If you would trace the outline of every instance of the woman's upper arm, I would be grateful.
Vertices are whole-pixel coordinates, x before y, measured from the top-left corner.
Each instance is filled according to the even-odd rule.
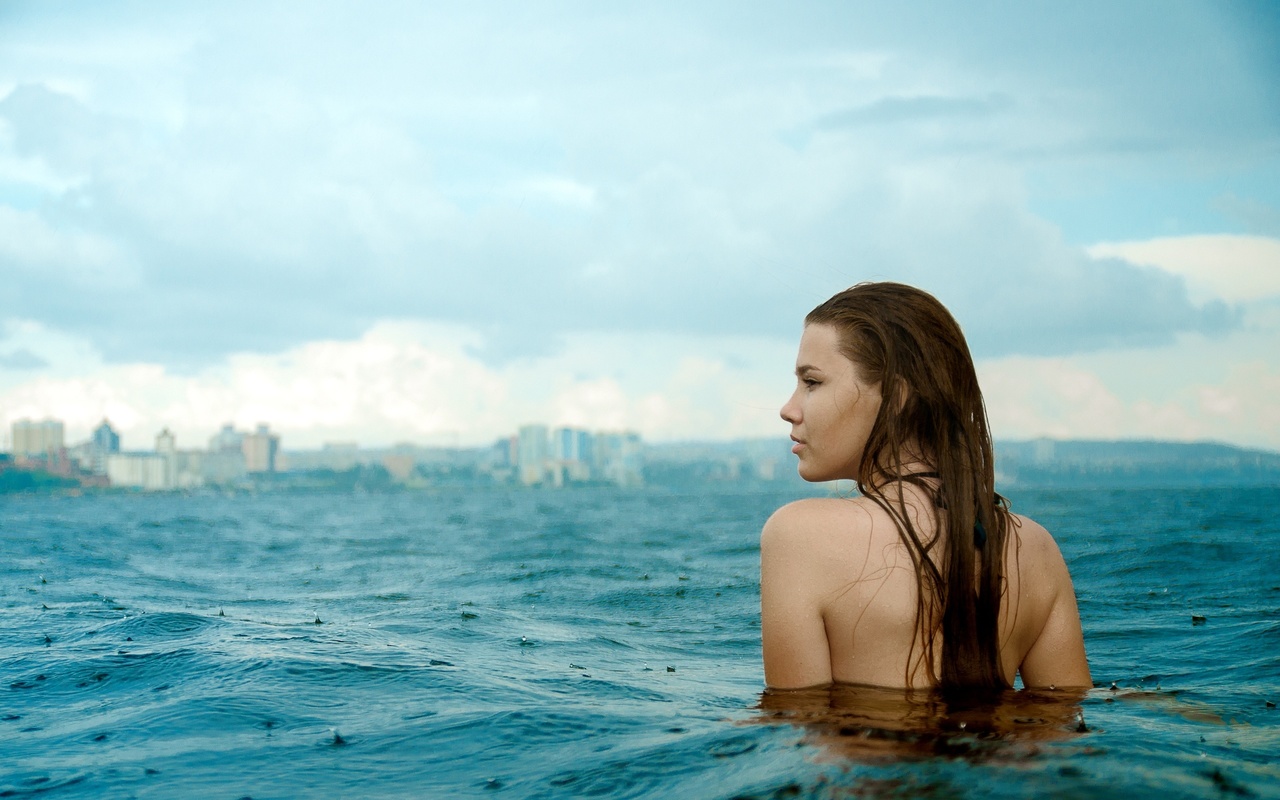
[[[1019,669],[1024,687],[1092,687],[1092,682],[1087,660],[1076,597],[1068,569],[1056,544],[1045,532],[1046,543],[1042,545],[1042,555],[1036,571],[1043,573],[1044,582],[1039,585],[1050,587],[1053,593],[1048,612],[1037,637],[1024,657]]]
[[[822,611],[822,596],[816,571],[815,549],[810,544],[814,531],[806,528],[802,514],[793,505],[777,511],[765,525],[761,538],[761,618],[765,679],[768,686],[775,688],[799,688],[829,684],[832,680],[830,654]]]

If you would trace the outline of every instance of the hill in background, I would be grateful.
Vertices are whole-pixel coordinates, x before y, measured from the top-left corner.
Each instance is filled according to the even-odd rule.
[[[1237,486],[1280,485],[1280,453],[1208,442],[1118,441],[1060,440],[1041,439],[1029,441],[996,443],[996,465],[999,485],[1073,485],[1126,486],[1147,485],[1174,486]]]
[[[1025,441],[998,441],[995,445],[998,488],[1037,487],[1238,486],[1280,486],[1280,453],[1208,442],[1056,440],[1041,439]],[[735,481],[776,483],[801,482],[795,471],[795,458],[791,453],[789,439],[756,439],[725,442],[654,444],[645,447],[645,479],[651,485],[687,485],[691,483]]]

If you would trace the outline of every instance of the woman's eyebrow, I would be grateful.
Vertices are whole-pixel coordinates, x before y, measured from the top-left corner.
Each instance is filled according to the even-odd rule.
[[[821,371],[818,367],[811,365],[805,364],[796,366],[795,373],[798,377],[802,377],[807,374],[813,372],[821,373]]]

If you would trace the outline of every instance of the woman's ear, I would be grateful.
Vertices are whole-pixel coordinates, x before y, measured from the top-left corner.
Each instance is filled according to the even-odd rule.
[[[908,400],[912,395],[913,391],[909,383],[901,376],[896,376],[893,381],[894,390],[892,399],[895,404],[895,412],[900,413],[902,412]]]

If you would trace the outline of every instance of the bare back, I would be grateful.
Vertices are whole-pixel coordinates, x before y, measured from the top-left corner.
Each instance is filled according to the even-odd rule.
[[[779,509],[764,526],[761,547],[761,602],[766,683],[774,688],[796,688],[839,682],[901,687],[929,685],[916,626],[917,586],[915,567],[890,515],[872,500],[858,499],[805,499]],[[1020,671],[1025,686],[1091,686],[1074,592],[1068,572],[1055,542],[1045,529],[1025,517],[1015,517],[1005,556],[1005,591],[999,621],[1000,660],[1005,679],[1011,684]],[[932,515],[921,511],[923,498],[910,498],[906,509],[919,531],[933,536]],[[934,643],[934,675],[940,672],[941,641]]]

